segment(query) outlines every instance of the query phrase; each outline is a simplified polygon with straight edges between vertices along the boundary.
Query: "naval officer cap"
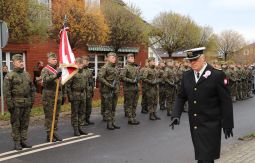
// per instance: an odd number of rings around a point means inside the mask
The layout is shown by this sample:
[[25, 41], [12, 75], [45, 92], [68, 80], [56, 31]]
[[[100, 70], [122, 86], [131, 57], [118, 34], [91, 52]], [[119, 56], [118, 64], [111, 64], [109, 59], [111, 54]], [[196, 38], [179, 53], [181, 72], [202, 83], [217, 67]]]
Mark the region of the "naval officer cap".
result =
[[199, 58], [202, 54], [204, 54], [205, 47], [203, 47], [199, 48], [191, 49], [186, 51], [187, 55], [188, 56], [184, 59], [189, 60], [195, 60]]

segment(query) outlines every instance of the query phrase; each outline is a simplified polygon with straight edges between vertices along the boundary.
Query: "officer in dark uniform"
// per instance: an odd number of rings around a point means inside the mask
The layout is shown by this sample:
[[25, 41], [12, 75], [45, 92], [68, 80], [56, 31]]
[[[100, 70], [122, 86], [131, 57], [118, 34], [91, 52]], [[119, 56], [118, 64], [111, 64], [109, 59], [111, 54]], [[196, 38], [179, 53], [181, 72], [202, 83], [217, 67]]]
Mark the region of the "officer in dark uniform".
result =
[[172, 120], [169, 126], [179, 125], [181, 115], [183, 111], [185, 102], [188, 101], [189, 107], [189, 112], [190, 130], [195, 152], [195, 159], [198, 160], [198, 163], [213, 163], [216, 158], [217, 160], [220, 156], [221, 138], [221, 131], [222, 127], [226, 139], [233, 135], [232, 130], [234, 126], [233, 117], [233, 108], [230, 94], [228, 88], [228, 81], [223, 71], [215, 69], [211, 66], [205, 62], [205, 57], [202, 50], [201, 49], [197, 51], [192, 51], [188, 52], [187, 59], [190, 61], [192, 70], [190, 70], [184, 73], [181, 83], [181, 86], [176, 99], [173, 111]]

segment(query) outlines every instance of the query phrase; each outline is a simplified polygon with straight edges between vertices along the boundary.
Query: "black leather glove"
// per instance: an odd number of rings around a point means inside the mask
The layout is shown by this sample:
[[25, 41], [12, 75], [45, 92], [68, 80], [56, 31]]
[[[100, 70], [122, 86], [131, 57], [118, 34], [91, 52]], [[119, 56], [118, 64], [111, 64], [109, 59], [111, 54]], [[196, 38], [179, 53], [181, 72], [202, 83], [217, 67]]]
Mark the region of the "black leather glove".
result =
[[225, 139], [227, 139], [231, 137], [233, 137], [233, 133], [232, 128], [223, 128], [223, 131], [225, 135]]
[[171, 129], [174, 130], [174, 125], [179, 125], [180, 123], [180, 118], [175, 117], [173, 118], [172, 119], [169, 126], [173, 128]]
[[58, 71], [60, 72], [57, 72], [57, 78], [60, 78], [62, 74], [62, 71]]

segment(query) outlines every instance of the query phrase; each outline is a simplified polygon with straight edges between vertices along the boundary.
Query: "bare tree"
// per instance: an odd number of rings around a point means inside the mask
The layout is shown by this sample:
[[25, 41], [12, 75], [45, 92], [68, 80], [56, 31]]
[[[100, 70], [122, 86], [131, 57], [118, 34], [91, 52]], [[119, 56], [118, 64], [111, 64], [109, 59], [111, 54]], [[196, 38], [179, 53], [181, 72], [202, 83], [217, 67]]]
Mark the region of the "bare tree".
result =
[[198, 45], [199, 46], [206, 46], [204, 47], [208, 46], [208, 43], [209, 45], [211, 38], [212, 40], [214, 35], [213, 28], [209, 26], [203, 26], [205, 27], [201, 27], [200, 41]]
[[219, 54], [223, 55], [226, 62], [228, 56], [234, 53], [234, 52], [239, 50], [246, 45], [246, 42], [243, 36], [237, 32], [232, 30], [226, 30], [222, 32], [217, 37], [217, 47]]

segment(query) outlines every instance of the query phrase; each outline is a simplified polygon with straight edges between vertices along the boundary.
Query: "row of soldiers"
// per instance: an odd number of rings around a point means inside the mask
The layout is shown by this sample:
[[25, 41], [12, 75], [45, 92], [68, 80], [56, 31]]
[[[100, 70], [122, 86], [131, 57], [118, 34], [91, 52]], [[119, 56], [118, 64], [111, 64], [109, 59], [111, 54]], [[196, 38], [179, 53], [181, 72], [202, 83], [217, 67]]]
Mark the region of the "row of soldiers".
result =
[[[186, 71], [190, 69], [189, 62], [178, 62], [171, 60], [161, 61], [156, 68], [155, 58], [151, 57], [147, 59], [144, 67], [140, 69], [140, 65], [135, 64], [135, 59], [133, 54], [127, 54], [127, 65], [123, 68], [119, 68], [118, 65], [116, 53], [111, 52], [107, 54], [107, 60], [105, 65], [98, 71], [98, 81], [100, 82], [101, 104], [101, 112], [103, 120], [107, 122], [106, 127], [108, 130], [120, 129], [115, 120], [115, 113], [118, 99], [120, 92], [121, 81], [122, 82], [124, 95], [124, 110], [129, 125], [139, 125], [140, 122], [136, 119], [136, 112], [140, 90], [139, 84], [142, 84], [142, 108], [141, 112], [149, 115], [149, 120], [161, 120], [157, 113], [157, 106], [159, 102], [160, 110], [167, 110], [167, 116], [171, 116], [174, 101], [181, 83], [182, 74]], [[14, 142], [14, 149], [19, 150], [32, 147], [27, 142], [27, 133], [29, 122], [30, 113], [34, 102], [35, 95], [35, 91], [32, 79], [28, 73], [24, 71], [24, 64], [22, 55], [17, 54], [12, 57], [14, 70], [6, 75], [4, 83], [4, 92], [8, 109], [11, 114], [12, 135]], [[66, 84], [59, 87], [59, 91], [57, 105], [57, 109], [54, 128], [53, 141], [62, 141], [62, 139], [57, 133], [58, 127], [57, 127], [60, 109], [65, 100], [66, 96], [71, 104], [71, 124], [74, 130], [74, 136], [86, 135], [88, 133], [84, 131], [84, 126], [94, 124], [90, 119], [92, 108], [92, 103], [95, 80], [94, 82], [92, 71], [88, 68], [89, 62], [89, 57], [84, 57], [80, 58], [76, 58], [77, 72]], [[42, 85], [42, 100], [45, 117], [45, 130], [47, 134], [47, 141], [50, 141], [50, 133], [52, 122], [54, 104], [57, 82], [62, 75], [61, 70], [57, 68], [58, 59], [55, 53], [48, 53], [48, 64], [43, 68], [41, 73]], [[232, 69], [230, 65], [226, 70], [224, 64], [222, 68], [226, 73], [229, 79], [231, 88], [234, 87], [237, 92], [242, 92], [240, 97], [236, 94], [239, 100], [250, 96], [246, 91], [238, 91], [245, 88], [250, 82], [250, 77], [247, 72], [245, 80], [239, 81], [239, 75], [236, 80], [232, 79]], [[248, 68], [237, 68], [241, 70], [237, 73], [243, 75]], [[231, 85], [233, 80], [235, 86]], [[216, 69], [218, 65], [214, 65]], [[250, 93], [250, 85], [248, 89]]]
[[[5, 76], [4, 83], [4, 94], [9, 112], [11, 116], [12, 136], [14, 143], [14, 149], [18, 150], [22, 150], [22, 148], [29, 148], [33, 147], [27, 142], [27, 135], [31, 110], [34, 102], [36, 91], [31, 77], [28, 72], [24, 72], [24, 63], [22, 55], [16, 53], [12, 58], [14, 69]], [[55, 120], [53, 136], [53, 142], [62, 141], [62, 138], [57, 134], [59, 113], [61, 106], [65, 101], [65, 97], [68, 96], [68, 99], [71, 104], [71, 123], [74, 129], [74, 135], [77, 136], [88, 134], [84, 130], [84, 125], [90, 125], [95, 124], [90, 121], [90, 117], [92, 108], [92, 103], [94, 83], [92, 72], [88, 67], [89, 62], [89, 58], [85, 56], [82, 58], [76, 58], [77, 72], [63, 87], [63, 85], [59, 86]], [[50, 142], [50, 133], [52, 124], [54, 103], [56, 92], [57, 83], [62, 75], [61, 69], [57, 68], [58, 61], [56, 53], [48, 53], [48, 64], [42, 69], [41, 76], [43, 90], [42, 91], [42, 101], [45, 118], [45, 130], [47, 134], [46, 140]]]
[[[223, 63], [220, 68], [224, 71], [228, 79], [229, 83], [229, 88], [232, 98], [233, 102], [247, 99], [252, 97], [252, 89], [254, 78], [253, 73], [253, 69], [252, 67], [247, 65], [233, 64], [229, 64]], [[219, 67], [218, 63], [213, 65], [217, 68], [218, 67]]]

